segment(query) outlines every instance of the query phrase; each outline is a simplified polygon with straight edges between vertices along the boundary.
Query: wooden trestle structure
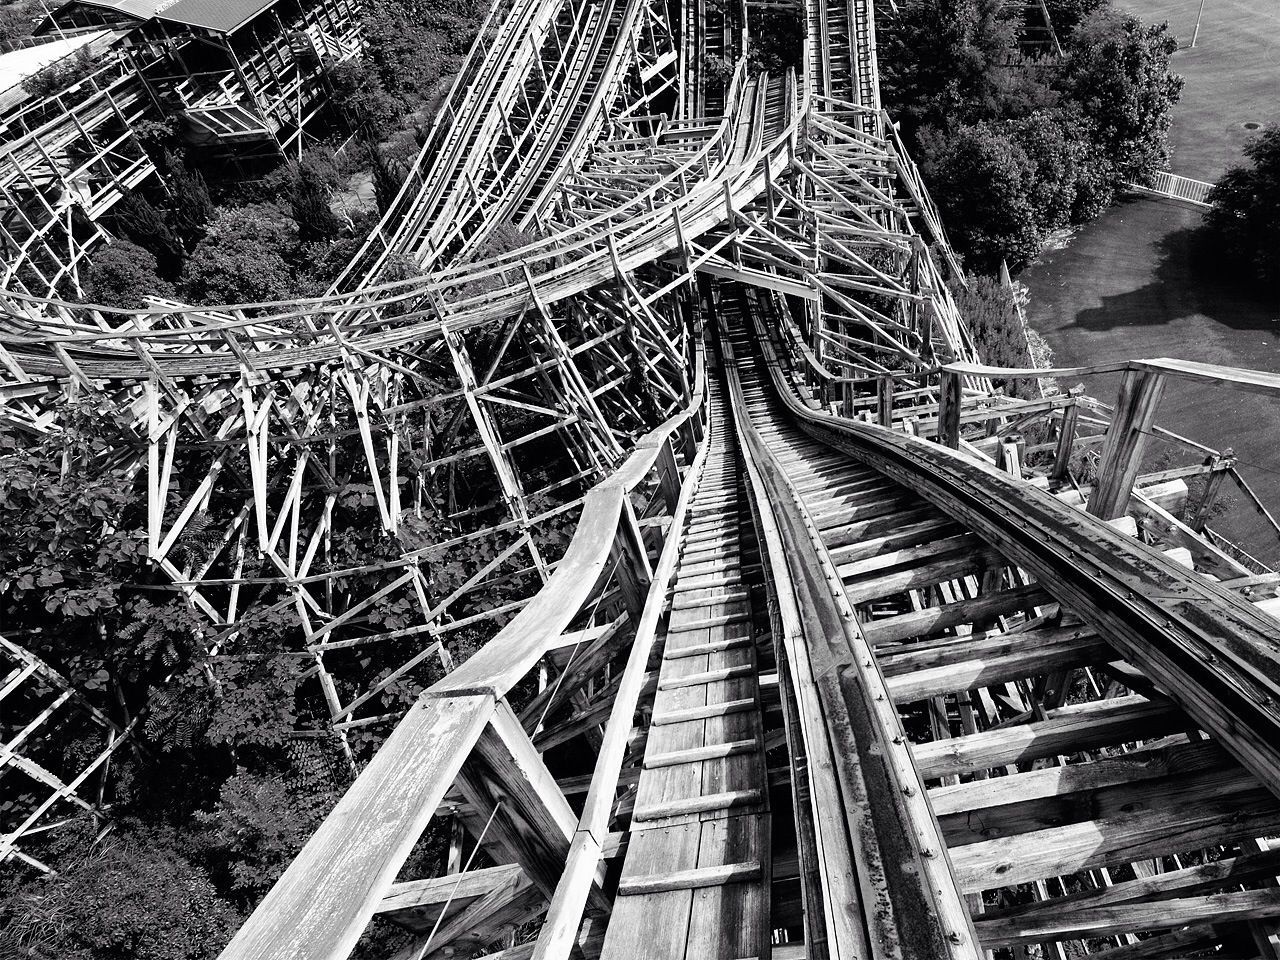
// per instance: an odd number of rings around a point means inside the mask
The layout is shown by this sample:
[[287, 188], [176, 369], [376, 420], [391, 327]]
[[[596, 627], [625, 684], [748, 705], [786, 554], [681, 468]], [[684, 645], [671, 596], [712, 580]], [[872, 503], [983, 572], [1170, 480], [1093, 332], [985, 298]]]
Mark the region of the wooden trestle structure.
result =
[[[1015, 400], [991, 382], [1098, 373], [984, 368], [943, 278], [955, 265], [926, 188], [880, 107], [870, 0], [810, 0], [799, 76], [751, 75], [746, 6], [520, 0], [496, 6], [399, 201], [333, 294], [305, 302], [119, 313], [41, 299], [13, 287], [0, 294], [0, 391], [7, 420], [34, 437], [56, 436], [69, 401], [88, 396], [121, 412], [133, 431], [110, 454], [148, 499], [147, 547], [158, 577], [189, 598], [212, 644], [233, 644], [249, 609], [296, 610], [309, 735], [334, 734], [358, 777], [222, 955], [228, 960], [348, 957], [373, 925], [408, 931], [404, 956], [675, 958], [1275, 957], [1280, 940], [1280, 630], [1276, 575], [1205, 525], [1222, 482], [1245, 484], [1230, 458], [1153, 423], [1166, 378], [1276, 393], [1276, 376], [1165, 360], [1116, 362], [1124, 384], [1114, 407], [1072, 389]], [[0, 854], [40, 867], [40, 834], [82, 810], [101, 815], [108, 759], [134, 729], [101, 692], [77, 691], [12, 636], [0, 652], [14, 661], [0, 698], [32, 690], [27, 718], [5, 713], [0, 771], [30, 780], [4, 823]], [[103, 729], [103, 754], [86, 770], [61, 770], [36, 749], [50, 698]], [[455, 843], [438, 876], [402, 875], [429, 823], [447, 817]], [[334, 552], [335, 515], [386, 537], [376, 559]], [[483, 541], [494, 549], [464, 582], [443, 587], [432, 564]], [[1143, 454], [1152, 437], [1192, 450], [1192, 463], [1144, 475]], [[532, 234], [522, 249], [476, 260], [486, 237], [506, 222]], [[455, 632], [490, 622], [492, 638], [463, 663], [452, 656]], [[576, 532], [562, 555], [543, 538], [548, 522], [576, 513]], [[422, 544], [414, 533], [432, 510], [446, 518], [451, 538]], [[394, 604], [405, 626], [375, 633], [367, 614]], [[519, 598], [477, 610], [470, 604], [498, 583]], [[213, 522], [220, 535], [202, 554], [181, 547]], [[396, 257], [415, 260], [422, 276], [386, 281]], [[1091, 483], [1072, 468], [1082, 454], [1099, 460]], [[1187, 479], [1206, 481], [1189, 510]]]

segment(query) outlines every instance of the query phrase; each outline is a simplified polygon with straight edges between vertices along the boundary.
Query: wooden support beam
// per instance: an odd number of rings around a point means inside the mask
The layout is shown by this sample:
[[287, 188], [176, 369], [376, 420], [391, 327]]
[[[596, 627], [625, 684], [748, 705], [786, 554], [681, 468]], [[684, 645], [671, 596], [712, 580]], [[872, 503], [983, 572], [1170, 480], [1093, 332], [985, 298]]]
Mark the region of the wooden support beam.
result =
[[1195, 725], [1171, 705], [1151, 702], [1137, 695], [1070, 706], [1050, 712], [1047, 720], [989, 730], [980, 733], [917, 745], [913, 752], [922, 777], [928, 779], [989, 769], [1040, 758], [1151, 738]]
[[934, 644], [911, 645], [884, 653], [878, 658], [892, 697], [898, 703], [1045, 674], [1055, 670], [1085, 665], [1114, 657], [1114, 653], [1102, 639], [1085, 627], [1042, 627], [1020, 633], [1006, 634], [997, 633], [977, 639], [969, 636]]
[[432, 923], [438, 911], [432, 912], [433, 908], [441, 908], [448, 902], [463, 906], [476, 899], [487, 895], [522, 873], [518, 864], [504, 864], [439, 877], [396, 883], [389, 889], [377, 908], [377, 913], [390, 915], [393, 919], [404, 920], [402, 914], [413, 914], [418, 917], [430, 917]]
[[975, 926], [981, 939], [989, 946], [1018, 941], [1013, 939], [1029, 935], [1054, 923], [1059, 915], [1079, 910], [1092, 909], [1124, 903], [1143, 902], [1157, 905], [1170, 899], [1254, 883], [1280, 872], [1280, 848], [1252, 854], [1243, 854], [1193, 866], [1081, 891], [1009, 908], [996, 908], [975, 919]]
[[953, 449], [958, 449], [959, 445], [963, 390], [961, 375], [944, 370], [941, 382], [941, 393], [938, 429], [938, 442]]
[[1068, 876], [1086, 869], [1135, 861], [1234, 842], [1249, 837], [1270, 835], [1280, 828], [1280, 802], [1262, 786], [1240, 789], [1238, 779], [1225, 784], [1218, 794], [1190, 788], [1183, 798], [1175, 788], [1158, 797], [1158, 802], [1135, 803], [1131, 812], [951, 848], [951, 855], [958, 882], [965, 891], [970, 892], [1025, 883], [1048, 877]]
[[1199, 896], [1068, 910], [1018, 929], [1010, 929], [1007, 923], [975, 921], [975, 926], [985, 948], [992, 949], [1020, 944], [1105, 937], [1180, 927], [1214, 925], [1280, 916], [1280, 887], [1259, 890], [1237, 891]]
[[1028, 609], [1052, 602], [1048, 594], [1036, 583], [941, 605], [929, 607], [903, 614], [870, 621], [863, 624], [863, 631], [869, 641], [877, 645], [894, 643], [911, 637], [928, 636], [959, 625], [971, 623], [975, 620], [993, 618]]
[[1164, 388], [1164, 378], [1157, 372], [1141, 370], [1129, 370], [1125, 372], [1111, 425], [1106, 435], [1098, 479], [1087, 508], [1090, 514], [1105, 520], [1122, 516], [1127, 510], [1134, 484], [1140, 470], [1147, 441]]
[[1061, 481], [1067, 479], [1076, 435], [1079, 416], [1079, 405], [1074, 402], [1062, 410], [1059, 433], [1050, 480]]
[[483, 821], [492, 817], [491, 834], [516, 857], [522, 868], [548, 899], [553, 895], [578, 821], [560, 789], [510, 708], [503, 702], [496, 707], [493, 716], [458, 778], [458, 788]]

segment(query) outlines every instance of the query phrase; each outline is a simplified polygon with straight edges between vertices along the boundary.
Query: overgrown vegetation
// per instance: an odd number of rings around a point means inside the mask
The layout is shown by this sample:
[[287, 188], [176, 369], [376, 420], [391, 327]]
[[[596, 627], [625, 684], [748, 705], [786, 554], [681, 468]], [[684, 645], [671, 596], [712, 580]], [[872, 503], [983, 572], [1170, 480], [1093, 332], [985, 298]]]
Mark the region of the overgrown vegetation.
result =
[[1014, 270], [1032, 259], [1050, 231], [1097, 216], [1112, 200], [1118, 181], [1143, 182], [1165, 163], [1170, 112], [1183, 83], [1169, 68], [1176, 41], [1164, 24], [1149, 26], [1110, 7], [1108, 0], [1059, 0], [1050, 6], [1064, 49], [1064, 56], [1030, 58], [1020, 53], [1010, 6], [998, 0], [909, 0], [880, 20], [882, 89], [885, 106], [901, 124], [954, 241], [971, 268], [992, 273], [1003, 260]]
[[44, 17], [44, 12], [38, 0], [19, 0], [0, 5], [0, 50], [7, 50], [16, 47], [19, 41], [31, 35], [36, 25]]
[[[109, 225], [127, 243], [97, 253], [83, 280], [85, 301], [120, 308], [142, 308], [148, 296], [170, 297], [196, 305], [261, 302], [321, 295], [359, 248], [395, 195], [489, 7], [483, 0], [378, 0], [367, 5], [362, 24], [367, 45], [362, 57], [326, 67], [339, 140], [352, 130], [356, 135], [339, 156], [334, 142], [319, 143], [251, 182], [198, 168], [183, 151], [176, 124], [146, 124], [135, 133], [156, 160], [165, 182], [163, 191], [129, 197], [114, 210]], [[90, 61], [75, 58], [28, 80], [28, 89], [43, 96], [62, 88], [92, 68]], [[358, 201], [345, 211], [337, 199], [366, 177], [372, 184], [372, 203]]]
[[[53, 833], [38, 853], [59, 866], [59, 876], [44, 879], [20, 868], [0, 875], [0, 956], [86, 960], [199, 960], [216, 956], [243, 915], [253, 908], [346, 787], [351, 771], [328, 725], [328, 710], [307, 670], [303, 628], [284, 584], [251, 582], [273, 571], [250, 549], [241, 573], [246, 579], [234, 632], [216, 628], [146, 557], [146, 484], [117, 457], [135, 440], [131, 415], [95, 397], [59, 409], [60, 434], [32, 436], [6, 423], [0, 431], [0, 619], [7, 635], [28, 646], [79, 689], [102, 692], [105, 709], [147, 713], [132, 746], [112, 758], [112, 830], [102, 840], [75, 830]], [[483, 459], [469, 458], [427, 477], [411, 456], [405, 475], [425, 485], [422, 513], [408, 512], [399, 540], [381, 533], [370, 488], [344, 470], [337, 476], [329, 554], [319, 569], [344, 569], [420, 549], [422, 573], [433, 597], [447, 597], [508, 544], [492, 532], [442, 551], [433, 546], [489, 521], [450, 519], [500, 497]], [[237, 494], [201, 509], [172, 550], [178, 567], [208, 561], [236, 513]], [[351, 659], [341, 673], [348, 690], [372, 686], [420, 650], [420, 636], [380, 642], [374, 655]], [[459, 619], [525, 595], [530, 578], [512, 560], [450, 610]], [[443, 669], [434, 659], [386, 685], [368, 706], [376, 714], [405, 709]], [[373, 635], [417, 624], [416, 606], [392, 594], [361, 612], [360, 629]], [[164, 523], [171, 526], [202, 472], [200, 453], [179, 451]], [[501, 618], [450, 632], [447, 645], [456, 663], [468, 658], [502, 622]], [[567, 545], [572, 514], [544, 523], [536, 533], [544, 557], [556, 559]], [[466, 449], [478, 443], [468, 417], [437, 437], [437, 444]], [[424, 873], [435, 868], [446, 842], [436, 830], [415, 854]], [[333, 580], [334, 598], [368, 596], [371, 588], [357, 576]], [[380, 736], [379, 728], [357, 728], [350, 737], [357, 756], [367, 756]], [[97, 741], [85, 737], [56, 744], [67, 755], [92, 758]], [[552, 464], [551, 450], [531, 444], [530, 462]], [[247, 460], [235, 455], [223, 475], [247, 473]], [[333, 429], [354, 432], [354, 423], [339, 411]], [[477, 362], [488, 362], [487, 347], [476, 343]], [[547, 483], [535, 465], [529, 482]], [[406, 431], [405, 449], [419, 442]]]
[[1262, 286], [1273, 296], [1277, 294], [1280, 281], [1280, 126], [1272, 125], [1245, 146], [1244, 153], [1251, 164], [1234, 167], [1224, 174], [1210, 192], [1211, 210], [1206, 214], [1205, 223], [1214, 238], [1219, 258], [1227, 268]]
[[[953, 280], [950, 288], [958, 308], [967, 321], [970, 332], [983, 361], [991, 365], [1012, 368], [1044, 367], [1048, 365], [1049, 349], [1042, 337], [1025, 325], [1021, 311], [1026, 296], [1025, 289], [1018, 285], [1007, 286], [993, 277], [970, 274], [965, 285]], [[1039, 396], [1036, 380], [1022, 378], [995, 382], [995, 386], [1003, 389], [1011, 396], [1034, 399]]]

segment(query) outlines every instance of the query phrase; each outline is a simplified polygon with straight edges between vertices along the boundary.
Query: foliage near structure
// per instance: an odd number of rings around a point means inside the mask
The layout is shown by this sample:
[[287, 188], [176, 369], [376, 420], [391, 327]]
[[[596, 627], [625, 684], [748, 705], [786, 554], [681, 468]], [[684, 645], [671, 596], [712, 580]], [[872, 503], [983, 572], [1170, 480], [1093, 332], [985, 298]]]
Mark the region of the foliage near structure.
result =
[[1206, 215], [1206, 224], [1219, 243], [1223, 260], [1239, 269], [1243, 264], [1246, 276], [1268, 288], [1273, 295], [1280, 280], [1280, 125], [1272, 125], [1246, 146], [1244, 152], [1251, 164], [1238, 166], [1227, 171], [1209, 193], [1212, 208]]
[[[326, 710], [302, 680], [307, 661], [298, 614], [276, 586], [246, 595], [234, 632], [218, 632], [146, 558], [146, 490], [109, 455], [130, 442], [129, 416], [96, 398], [60, 410], [61, 433], [35, 437], [9, 425], [0, 428], [0, 568], [0, 619], [5, 629], [81, 689], [111, 691], [128, 713], [147, 712], [133, 746], [114, 758], [113, 830], [101, 841], [82, 831], [64, 835], [47, 855], [65, 868], [50, 880], [17, 870], [0, 882], [0, 955], [85, 960], [202, 960], [216, 956], [240, 917], [271, 885], [348, 783], [350, 769], [327, 726]], [[369, 488], [344, 477], [335, 493], [332, 564], [342, 567], [418, 549], [431, 589], [447, 596], [498, 555], [504, 542], [490, 534], [441, 552], [432, 547], [467, 528], [435, 504], [465, 513], [445, 475], [420, 516], [407, 517], [400, 542], [368, 523]], [[198, 515], [176, 549], [175, 562], [199, 565], [218, 541], [229, 518], [214, 507]], [[525, 591], [521, 580], [499, 576], [451, 608], [459, 618], [502, 605]], [[402, 711], [440, 671], [439, 666], [388, 684], [375, 701], [388, 711]], [[405, 628], [411, 613], [390, 597], [365, 611], [366, 629], [380, 632]], [[501, 618], [451, 633], [450, 654], [461, 663], [487, 638]], [[258, 243], [279, 228], [237, 212], [215, 221], [210, 234], [236, 223], [245, 244]], [[564, 552], [572, 513], [552, 520], [537, 536], [549, 560]], [[455, 484], [477, 499], [497, 495], [482, 479], [460, 469]], [[364, 664], [372, 681], [387, 676], [387, 661], [370, 657]], [[352, 732], [356, 749], [372, 749], [377, 729]], [[456, 428], [452, 442], [468, 446], [475, 438]], [[262, 561], [250, 555], [243, 572], [251, 578]], [[182, 495], [177, 488], [166, 510], [171, 520]], [[60, 750], [89, 750], [91, 745], [68, 741]], [[353, 590], [339, 577], [335, 591]]]
[[973, 267], [990, 272], [1003, 260], [1016, 269], [1030, 260], [1050, 231], [1094, 217], [1111, 202], [1116, 181], [1143, 181], [1164, 163], [1171, 108], [1180, 93], [1181, 81], [1169, 68], [1176, 42], [1165, 25], [1148, 26], [1095, 0], [1059, 5], [1066, 25], [1063, 57], [1030, 59], [1020, 53], [1008, 6], [996, 0], [913, 0], [885, 16], [881, 24], [883, 92], [888, 111], [902, 122], [953, 239]]

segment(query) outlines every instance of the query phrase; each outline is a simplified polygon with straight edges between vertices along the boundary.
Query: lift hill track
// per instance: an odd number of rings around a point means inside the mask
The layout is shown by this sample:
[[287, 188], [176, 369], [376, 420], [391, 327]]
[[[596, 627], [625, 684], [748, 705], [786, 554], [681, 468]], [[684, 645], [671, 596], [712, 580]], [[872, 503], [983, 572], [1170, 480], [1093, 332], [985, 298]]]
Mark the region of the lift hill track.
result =
[[[690, 4], [674, 32], [665, 6], [514, 5], [473, 52], [420, 170], [346, 288], [312, 302], [122, 313], [3, 293], [4, 414], [33, 433], [57, 431], [64, 400], [86, 394], [130, 410], [136, 435], [115, 452], [148, 493], [148, 553], [221, 637], [233, 636], [242, 607], [271, 599], [297, 607], [320, 703], [333, 731], [395, 726], [371, 759], [345, 744], [359, 777], [224, 953], [225, 958], [347, 957], [373, 924], [396, 923], [414, 934], [404, 958], [483, 950], [496, 957], [970, 957], [1033, 946], [1058, 956], [1275, 955], [1280, 763], [1275, 576], [1205, 526], [1214, 491], [1237, 476], [1229, 457], [1190, 441], [1196, 463], [1143, 476], [1142, 456], [1151, 436], [1182, 443], [1153, 424], [1165, 377], [1186, 375], [1235, 389], [1277, 391], [1275, 376], [1167, 361], [1128, 362], [1114, 409], [1073, 391], [1021, 401], [992, 390], [991, 381], [1045, 374], [982, 367], [928, 245], [947, 263], [945, 234], [919, 177], [878, 107], [872, 5], [834, 2], [808, 5], [803, 77], [749, 76], [743, 10]], [[7, 827], [5, 854], [32, 863], [40, 825], [67, 803], [92, 808], [88, 785], [129, 732], [11, 640], [7, 685], [57, 699], [7, 745], [6, 767], [39, 783], [48, 796]], [[458, 543], [502, 535], [500, 556], [450, 595], [440, 597], [414, 549], [389, 562], [337, 569], [325, 560], [339, 477], [367, 482], [366, 519], [396, 538], [433, 477], [466, 460], [485, 467], [495, 499], [458, 506]], [[524, 584], [530, 598], [493, 613], [514, 618], [464, 664], [451, 663], [449, 607], [498, 576]], [[58, 772], [23, 756], [47, 716], [74, 708], [109, 732], [104, 753], [84, 771]], [[450, 872], [438, 878], [400, 875], [429, 821], [443, 816], [457, 826]], [[528, 216], [544, 237], [515, 253], [467, 261], [468, 245], [504, 217]], [[197, 566], [174, 551], [195, 516], [232, 516], [219, 548]], [[378, 710], [390, 681], [422, 678], [436, 661], [445, 670], [405, 714]], [[370, 604], [405, 598], [417, 625], [378, 636], [359, 627]], [[536, 534], [548, 516], [579, 510], [578, 530], [563, 558], [545, 557]], [[378, 283], [387, 256], [407, 252], [432, 268], [420, 278]], [[1071, 455], [1101, 446], [1097, 479], [1077, 486]], [[402, 656], [388, 679], [360, 673], [361, 655]], [[738, 65], [727, 79], [705, 70], [708, 52]], [[1206, 487], [1184, 521], [1188, 477]], [[549, 471], [522, 451], [560, 449]]]

